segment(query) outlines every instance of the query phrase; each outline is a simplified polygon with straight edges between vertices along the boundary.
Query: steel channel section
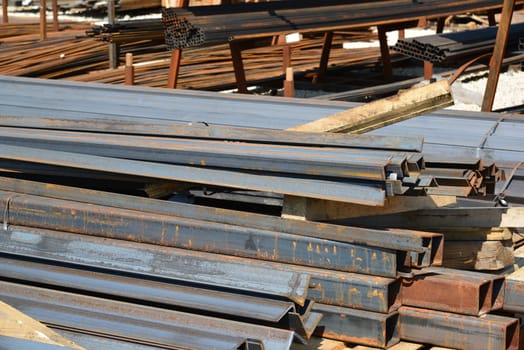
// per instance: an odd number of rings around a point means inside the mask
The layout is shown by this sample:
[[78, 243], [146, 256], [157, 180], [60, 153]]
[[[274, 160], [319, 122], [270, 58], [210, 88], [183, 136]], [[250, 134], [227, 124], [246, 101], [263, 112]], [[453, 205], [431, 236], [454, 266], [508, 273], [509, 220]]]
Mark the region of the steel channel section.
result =
[[24, 286], [7, 282], [0, 282], [0, 298], [9, 304], [30, 316], [47, 324], [72, 330], [81, 330], [86, 332], [139, 342], [146, 345], [154, 345], [167, 347], [210, 348], [229, 350], [238, 348], [249, 339], [259, 342], [267, 349], [283, 349], [288, 350], [295, 336], [294, 332], [285, 330], [216, 318], [209, 317], [100, 298], [36, 287]]
[[315, 332], [316, 335], [331, 339], [334, 339], [346, 342], [381, 348], [387, 348], [399, 342], [399, 316], [397, 312], [393, 312], [388, 314], [377, 313], [366, 311], [325, 305], [316, 303], [313, 307], [314, 311], [322, 314], [323, 316], [321, 321]]
[[401, 297], [402, 305], [418, 307], [449, 312], [476, 316], [490, 312], [492, 307], [491, 302], [491, 286], [490, 281], [483, 279], [448, 274], [448, 275], [429, 274], [427, 275], [418, 275], [413, 278], [404, 278], [402, 282]]
[[[387, 277], [396, 277], [397, 260], [404, 264], [403, 255], [399, 252], [388, 249], [325, 240], [259, 229], [248, 228], [167, 216], [141, 213], [137, 211], [110, 208], [52, 199], [26, 196], [15, 196], [9, 197], [8, 222], [13, 224], [50, 229], [55, 229], [73, 233], [120, 239], [146, 243], [246, 257], [326, 268], [349, 272], [355, 272]], [[3, 205], [7, 203], [7, 197], [0, 195]]]
[[394, 232], [303, 221], [292, 220], [252, 213], [156, 200], [65, 186], [38, 183], [38, 182], [0, 177], [0, 189], [14, 192], [74, 201], [140, 211], [174, 216], [239, 226], [265, 229], [312, 237], [349, 243], [362, 244], [418, 253], [424, 265], [437, 264], [442, 262], [442, 251], [443, 243], [442, 234], [417, 231], [398, 230]]
[[280, 327], [289, 325], [292, 318], [296, 333], [308, 338], [311, 334], [304, 326], [310, 316], [318, 324], [319, 318], [308, 313], [300, 315], [292, 302], [276, 300], [267, 298], [236, 294], [210, 289], [206, 289], [173, 284], [166, 281], [152, 281], [137, 277], [123, 276], [113, 273], [103, 273], [79, 268], [79, 266], [47, 264], [42, 261], [32, 262], [17, 259], [4, 255], [0, 255], [0, 262], [5, 265], [0, 274], [1, 278], [22, 281], [26, 284], [31, 284], [35, 283], [84, 292], [92, 292], [106, 295], [135, 300], [139, 304], [143, 301], [165, 305], [169, 305], [183, 311], [199, 314], [213, 316], [219, 314], [221, 318], [234, 319], [238, 320], [249, 319], [254, 323], [268, 322]]
[[48, 150], [44, 152], [33, 148], [3, 145], [0, 149], [0, 158], [34, 163], [68, 167], [76, 169], [85, 169], [112, 173], [186, 182], [263, 191], [361, 204], [374, 206], [383, 205], [385, 198], [385, 192], [380, 184], [331, 181], [322, 179], [309, 178], [302, 176], [289, 177], [263, 174], [257, 174], [227, 170], [209, 169], [178, 165], [122, 159]]
[[319, 176], [348, 178], [375, 181], [385, 181], [387, 173], [395, 172], [400, 180], [403, 176], [409, 176], [406, 157], [411, 154], [359, 149], [345, 149], [329, 147], [314, 147], [259, 144], [247, 142], [224, 142], [216, 141], [172, 139], [142, 136], [115, 135], [57, 131], [49, 130], [44, 131], [6, 128], [0, 131], [3, 144], [48, 150], [63, 151], [101, 156], [177, 164], [272, 172], [293, 173]]
[[138, 121], [131, 123], [125, 122], [117, 119], [95, 120], [88, 118], [83, 119], [50, 118], [29, 116], [19, 117], [13, 117], [6, 115], [0, 115], [0, 125], [6, 127], [20, 127], [38, 129], [90, 132], [133, 135], [162, 136], [169, 136], [175, 138], [233, 141], [245, 141], [265, 144], [269, 143], [285, 145], [292, 145], [318, 147], [323, 146], [358, 149], [368, 149], [413, 152], [421, 152], [424, 139], [417, 137], [386, 136], [374, 135], [353, 135], [350, 139], [344, 134], [304, 132], [281, 130], [248, 128], [214, 125], [189, 125], [181, 123], [167, 122], [162, 124], [158, 123]]
[[517, 350], [519, 346], [519, 320], [515, 318], [488, 314], [479, 317], [475, 316], [464, 315], [403, 306], [399, 308], [400, 320], [400, 338], [404, 340], [429, 344], [451, 348], [461, 349], [494, 350], [506, 349]]
[[0, 251], [6, 254], [14, 254], [20, 257], [44, 259], [59, 263], [69, 263], [97, 269], [104, 269], [122, 274], [131, 274], [148, 279], [159, 278], [173, 283], [199, 287], [207, 286], [227, 288], [238, 293], [242, 291], [266, 295], [274, 295], [291, 300], [300, 305], [304, 305], [306, 291], [309, 299], [323, 303], [385, 313], [396, 310], [400, 304], [400, 280], [293, 265], [212, 254], [181, 249], [156, 246], [90, 236], [79, 236], [61, 232], [11, 226], [8, 232], [0, 233]]
[[520, 269], [515, 272], [507, 276], [505, 280], [505, 296], [503, 308], [506, 311], [524, 314], [524, 269]]
[[66, 338], [87, 349], [122, 350], [157, 350], [162, 349], [156, 346], [139, 344], [100, 336], [95, 334], [89, 334], [61, 329], [55, 329], [51, 326], [49, 327], [55, 331], [55, 332]]

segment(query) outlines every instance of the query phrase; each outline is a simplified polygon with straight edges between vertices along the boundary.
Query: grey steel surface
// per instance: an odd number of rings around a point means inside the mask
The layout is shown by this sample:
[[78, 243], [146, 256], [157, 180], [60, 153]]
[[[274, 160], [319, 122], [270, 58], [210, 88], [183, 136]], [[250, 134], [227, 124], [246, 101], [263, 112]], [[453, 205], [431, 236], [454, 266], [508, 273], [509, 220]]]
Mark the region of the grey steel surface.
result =
[[246, 257], [326, 268], [349, 272], [356, 272], [388, 277], [396, 277], [397, 258], [402, 265], [405, 254], [393, 250], [319, 239], [261, 229], [246, 228], [155, 214], [145, 214], [135, 211], [104, 207], [39, 197], [2, 193], [0, 197], [4, 206], [9, 199], [8, 219], [11, 224], [62, 230], [67, 232], [111, 238], [115, 238], [139, 242]]
[[48, 150], [44, 152], [27, 147], [0, 145], [0, 159], [14, 160], [18, 161], [67, 167], [78, 169], [94, 170], [104, 172], [186, 182], [280, 193], [285, 194], [356, 203], [367, 205], [383, 205], [386, 195], [380, 184], [367, 183], [343, 182], [311, 178], [300, 176], [291, 177], [224, 170], [198, 168], [186, 166], [122, 159]]
[[306, 291], [310, 299], [324, 303], [386, 313], [399, 307], [400, 281], [394, 279], [313, 268], [304, 266], [233, 257], [181, 249], [149, 245], [112, 239], [107, 239], [91, 236], [81, 236], [53, 231], [11, 226], [9, 232], [0, 233], [0, 252], [66, 263], [72, 263], [92, 268], [107, 269], [141, 276], [171, 280], [176, 284], [180, 282], [213, 286], [265, 294], [278, 295], [304, 305]]
[[399, 308], [400, 320], [400, 339], [452, 348], [463, 349], [491, 350], [498, 349], [508, 349], [517, 350], [519, 346], [519, 319], [489, 314], [479, 317], [462, 315], [403, 306]]
[[521, 268], [515, 272], [506, 276], [505, 285], [505, 295], [503, 309], [506, 311], [518, 313], [524, 313], [524, 269]]
[[39, 341], [27, 339], [18, 338], [5, 336], [0, 336], [0, 350], [12, 350], [16, 349], [21, 350], [70, 350], [75, 348], [63, 346], [65, 345], [56, 345]]
[[313, 308], [316, 312], [322, 313], [323, 317], [317, 329], [317, 334], [323, 337], [369, 346], [383, 348], [387, 348], [394, 345], [399, 342], [399, 316], [397, 312], [393, 312], [385, 314], [319, 304], [315, 304]]
[[432, 234], [406, 230], [407, 231], [398, 230], [394, 232], [376, 230], [285, 219], [266, 215], [224, 209], [220, 209], [152, 199], [141, 198], [125, 195], [58, 185], [53, 185], [31, 181], [0, 177], [0, 189], [5, 191], [46, 197], [120, 208], [206, 221], [231, 225], [264, 229], [329, 240], [409, 251], [420, 253], [430, 262], [438, 259], [438, 253], [442, 247], [442, 236], [438, 234]]
[[123, 276], [111, 271], [101, 272], [80, 267], [76, 265], [51, 263], [44, 260], [28, 261], [27, 257], [5, 254], [0, 254], [0, 263], [4, 266], [0, 272], [2, 278], [14, 279], [28, 283], [35, 283], [52, 286], [56, 288], [73, 289], [78, 291], [96, 293], [114, 297], [133, 299], [139, 302], [159, 303], [176, 308], [193, 309], [195, 314], [206, 314], [219, 313], [225, 318], [233, 319], [237, 317], [277, 323], [291, 312], [296, 313], [295, 305], [291, 302], [219, 291], [211, 288], [206, 289], [193, 286], [186, 286], [182, 284], [176, 284], [171, 281], [148, 280], [139, 276]]
[[290, 331], [215, 318], [208, 317], [100, 298], [5, 282], [0, 282], [0, 298], [30, 316], [43, 322], [70, 329], [75, 329], [148, 345], [157, 345], [174, 348], [185, 347], [195, 349], [207, 349], [211, 348], [233, 350], [250, 340], [261, 343], [267, 349], [289, 349], [295, 334]]

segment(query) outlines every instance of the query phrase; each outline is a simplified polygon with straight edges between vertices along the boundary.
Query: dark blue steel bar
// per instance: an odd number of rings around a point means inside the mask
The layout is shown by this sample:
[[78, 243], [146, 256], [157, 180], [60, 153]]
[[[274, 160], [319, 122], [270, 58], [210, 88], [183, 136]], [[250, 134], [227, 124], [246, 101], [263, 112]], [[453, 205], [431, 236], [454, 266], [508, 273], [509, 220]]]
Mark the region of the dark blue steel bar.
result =
[[505, 280], [505, 296], [504, 300], [503, 309], [506, 311], [524, 314], [524, 269], [520, 267], [520, 269], [507, 276]]

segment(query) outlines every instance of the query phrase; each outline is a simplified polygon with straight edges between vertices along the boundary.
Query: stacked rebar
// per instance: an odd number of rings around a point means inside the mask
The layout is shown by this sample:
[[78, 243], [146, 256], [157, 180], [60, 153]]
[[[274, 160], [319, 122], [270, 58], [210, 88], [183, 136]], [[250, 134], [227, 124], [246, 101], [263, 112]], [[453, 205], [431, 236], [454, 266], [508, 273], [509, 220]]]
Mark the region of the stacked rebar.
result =
[[[443, 63], [467, 57], [478, 56], [484, 53], [491, 52], [495, 44], [497, 31], [497, 27], [489, 27], [480, 29], [432, 35], [398, 40], [396, 44], [391, 49], [408, 56], [433, 63]], [[517, 49], [519, 40], [524, 34], [524, 23], [520, 23], [511, 25], [507, 45], [507, 51], [510, 52]]]

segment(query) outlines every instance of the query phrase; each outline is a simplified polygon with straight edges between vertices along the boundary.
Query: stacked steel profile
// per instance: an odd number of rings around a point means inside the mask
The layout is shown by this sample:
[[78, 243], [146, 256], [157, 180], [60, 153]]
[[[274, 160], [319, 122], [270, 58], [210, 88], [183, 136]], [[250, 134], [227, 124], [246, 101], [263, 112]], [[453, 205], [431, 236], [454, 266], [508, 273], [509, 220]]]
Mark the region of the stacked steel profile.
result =
[[[258, 213], [204, 206], [135, 195], [138, 189], [148, 184], [166, 185], [172, 193], [195, 187], [207, 192], [235, 188], [340, 202], [379, 209], [390, 198], [422, 198], [439, 189], [438, 179], [456, 179], [443, 186], [446, 192], [490, 195], [496, 186], [495, 166], [484, 167], [478, 162], [439, 160], [425, 166], [421, 139], [415, 137], [300, 133], [271, 128], [271, 120], [281, 113], [298, 125], [302, 118], [315, 118], [353, 104], [281, 100], [198, 92], [123, 87], [4, 77], [0, 79], [0, 167], [0, 206], [4, 216], [0, 242], [1, 278], [0, 299], [59, 330], [78, 343], [92, 349], [105, 343], [117, 348], [133, 344], [147, 348], [289, 349], [293, 340], [302, 341], [314, 334], [358, 344], [386, 348], [402, 339], [465, 349], [517, 349], [519, 326], [517, 317], [496, 315], [499, 311], [520, 313], [524, 292], [521, 281], [492, 274], [440, 268], [445, 250], [442, 233], [419, 231], [420, 227], [395, 229], [294, 220]], [[260, 114], [267, 128], [248, 128], [234, 123], [254, 123]], [[499, 217], [511, 208], [485, 208]]]

